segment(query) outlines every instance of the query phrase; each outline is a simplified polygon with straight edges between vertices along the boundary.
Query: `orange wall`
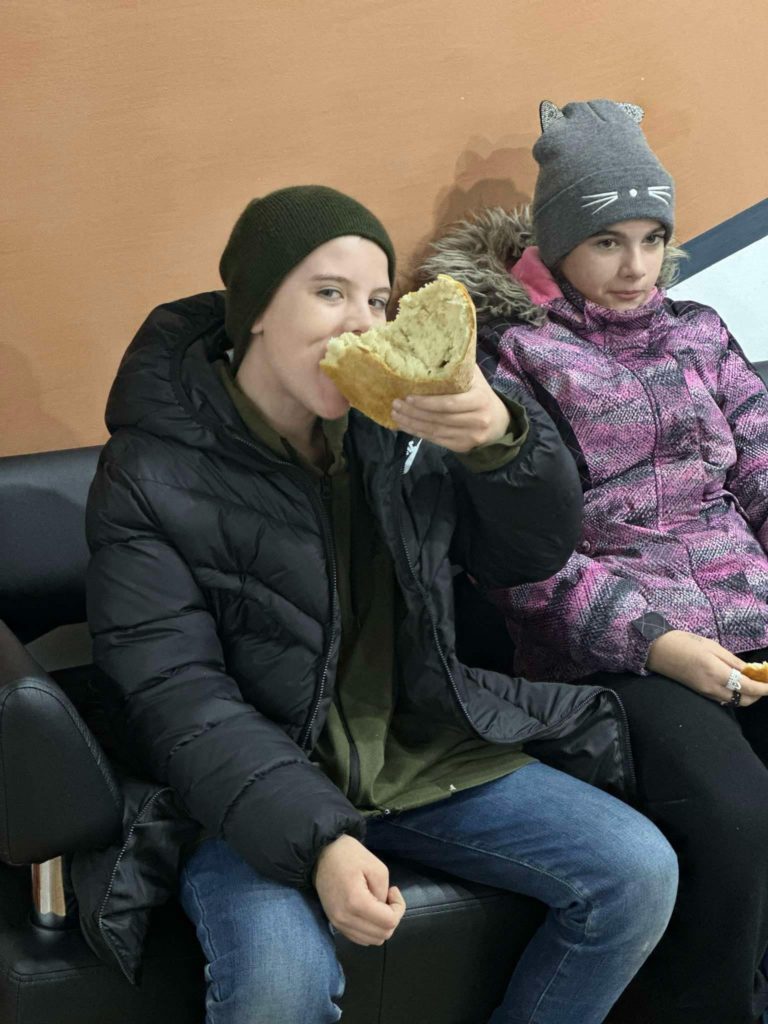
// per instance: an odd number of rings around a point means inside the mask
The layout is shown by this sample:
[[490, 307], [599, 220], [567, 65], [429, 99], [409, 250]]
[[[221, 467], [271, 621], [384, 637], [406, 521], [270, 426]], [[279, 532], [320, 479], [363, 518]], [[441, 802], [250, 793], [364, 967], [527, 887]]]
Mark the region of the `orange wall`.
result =
[[404, 265], [440, 224], [483, 202], [512, 204], [529, 199], [535, 177], [530, 148], [537, 135], [537, 103], [543, 97], [559, 103], [602, 96], [640, 103], [647, 109], [646, 132], [679, 183], [679, 237], [689, 238], [767, 196], [768, 104], [763, 102], [768, 23], [763, 0], [726, 4], [719, 0], [372, 0], [177, 0], [4, 0], [0, 62], [0, 117], [4, 156], [1, 208], [0, 455], [89, 444], [105, 439], [102, 417], [106, 394], [120, 356], [146, 312], [159, 302], [218, 285], [217, 260], [231, 224], [248, 199], [285, 184], [320, 181], [350, 192], [372, 207], [391, 229]]

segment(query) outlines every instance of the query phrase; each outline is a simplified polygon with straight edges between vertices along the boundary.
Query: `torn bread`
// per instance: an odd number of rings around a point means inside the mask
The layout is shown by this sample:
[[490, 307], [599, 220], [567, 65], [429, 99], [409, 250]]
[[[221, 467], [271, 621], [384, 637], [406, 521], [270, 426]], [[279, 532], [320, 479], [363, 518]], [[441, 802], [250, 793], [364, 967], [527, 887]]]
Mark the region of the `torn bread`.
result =
[[440, 275], [435, 281], [402, 297], [396, 320], [358, 335], [348, 332], [330, 340], [327, 352], [320, 366], [352, 405], [380, 424], [391, 429], [398, 429], [391, 417], [392, 400], [414, 394], [450, 394], [469, 391], [474, 371], [476, 340], [476, 320], [474, 304], [464, 286], [447, 275]]

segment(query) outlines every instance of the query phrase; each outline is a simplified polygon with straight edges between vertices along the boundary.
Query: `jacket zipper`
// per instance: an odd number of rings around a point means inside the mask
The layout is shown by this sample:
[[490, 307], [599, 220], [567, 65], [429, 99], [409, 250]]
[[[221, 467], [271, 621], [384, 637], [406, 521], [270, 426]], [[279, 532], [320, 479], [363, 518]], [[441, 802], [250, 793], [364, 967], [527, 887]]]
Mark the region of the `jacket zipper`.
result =
[[402, 481], [398, 476], [396, 487], [394, 506], [397, 511], [397, 529], [400, 542], [407, 565], [429, 617], [434, 643], [443, 668], [451, 686], [453, 694], [467, 721], [471, 728], [476, 731], [465, 702], [460, 695], [440, 642], [436, 624], [429, 603], [425, 589], [415, 570], [410, 554], [402, 526], [401, 511], [401, 496]]
[[[337, 689], [335, 702], [348, 745], [350, 762], [347, 797], [354, 803], [358, 795], [360, 780], [360, 759], [343, 707], [341, 696]], [[331, 557], [334, 603], [338, 598], [338, 574], [332, 523], [332, 516], [328, 478], [325, 474], [321, 482], [321, 488], [324, 520], [328, 528], [329, 542]], [[317, 713], [319, 702], [315, 706], [313, 714], [307, 728], [310, 730]], [[327, 672], [328, 658], [326, 664], [323, 677], [323, 683]], [[335, 614], [332, 619], [335, 623]]]
[[623, 743], [623, 752], [626, 760], [628, 773], [630, 778], [632, 790], [632, 795], [636, 794], [638, 786], [633, 754], [632, 750], [628, 720], [625, 707], [618, 693], [608, 688], [601, 688], [601, 692], [605, 692], [611, 694], [613, 698], [614, 704], [618, 710], [620, 719]]
[[[325, 692], [325, 688], [331, 656], [337, 639], [336, 622], [337, 596], [337, 573], [335, 549], [326, 511], [323, 501], [318, 500], [316, 490], [312, 483], [307, 484], [307, 474], [293, 463], [276, 455], [271, 455], [271, 461], [290, 470], [302, 488], [309, 496], [319, 513], [326, 556], [330, 562], [332, 579], [329, 639], [326, 648], [321, 675], [313, 703], [299, 740], [299, 745], [305, 752], [309, 752], [307, 744]], [[231, 432], [231, 436], [241, 444], [255, 451], [263, 459], [265, 454], [258, 446], [239, 434]], [[324, 478], [323, 487], [327, 486]]]
[[154, 804], [160, 797], [169, 792], [173, 793], [172, 787], [166, 786], [155, 792], [141, 809], [133, 821], [121, 847], [112, 869], [107, 887], [97, 913], [97, 925], [103, 939], [112, 951], [129, 981], [133, 982], [132, 976], [125, 965], [122, 953], [115, 945], [106, 932], [104, 926], [104, 914], [112, 893], [116, 877], [122, 861], [131, 843], [134, 833]]
[[[402, 527], [399, 496], [396, 492], [394, 505], [397, 510], [397, 525], [399, 537], [408, 568], [429, 616], [435, 646], [456, 700], [472, 730], [476, 732], [474, 723], [469, 713], [465, 702], [460, 695], [440, 642], [435, 621], [422, 583], [416, 572]], [[597, 693], [605, 693], [610, 695], [618, 712], [623, 752], [632, 789], [635, 793], [637, 786], [635, 767], [629, 737], [629, 728], [625, 708], [618, 694], [609, 688], [599, 687]], [[579, 704], [570, 715], [529, 738], [531, 741], [545, 737], [547, 732], [559, 727], [570, 719], [577, 716], [584, 706], [593, 700], [596, 695], [592, 694]], [[402, 486], [399, 478], [396, 490]]]
[[[625, 759], [632, 795], [637, 791], [637, 780], [630, 738], [628, 721], [625, 708], [618, 693], [608, 687], [596, 687], [597, 694], [607, 694], [618, 713], [618, 722], [620, 729], [621, 748]], [[533, 736], [529, 737], [525, 742], [534, 742], [542, 739], [546, 739], [547, 735], [577, 716], [586, 705], [593, 701], [595, 694], [591, 694], [578, 704], [569, 715], [543, 728]]]

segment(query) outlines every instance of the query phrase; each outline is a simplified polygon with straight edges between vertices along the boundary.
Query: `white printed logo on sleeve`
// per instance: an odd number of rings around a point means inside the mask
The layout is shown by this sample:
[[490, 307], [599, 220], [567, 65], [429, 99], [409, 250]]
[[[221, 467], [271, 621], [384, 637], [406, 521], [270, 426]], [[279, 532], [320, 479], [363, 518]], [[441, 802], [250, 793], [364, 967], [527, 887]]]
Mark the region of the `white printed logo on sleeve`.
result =
[[408, 473], [414, 461], [420, 447], [423, 439], [418, 439], [412, 438], [408, 443], [406, 450], [406, 456], [403, 468], [403, 475]]

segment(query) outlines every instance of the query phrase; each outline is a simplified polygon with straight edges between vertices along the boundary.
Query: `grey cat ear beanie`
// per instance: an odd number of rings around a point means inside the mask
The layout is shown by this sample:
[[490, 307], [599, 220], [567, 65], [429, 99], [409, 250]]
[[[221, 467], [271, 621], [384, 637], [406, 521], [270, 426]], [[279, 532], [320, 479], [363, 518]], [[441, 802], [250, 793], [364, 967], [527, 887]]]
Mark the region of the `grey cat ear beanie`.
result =
[[540, 105], [541, 135], [533, 147], [533, 155], [540, 167], [533, 202], [533, 222], [541, 259], [551, 269], [577, 245], [609, 224], [632, 219], [651, 219], [661, 221], [669, 241], [674, 225], [674, 181], [651, 150], [640, 127], [644, 111], [638, 106], [605, 100], [571, 102], [561, 109], [547, 100]]

